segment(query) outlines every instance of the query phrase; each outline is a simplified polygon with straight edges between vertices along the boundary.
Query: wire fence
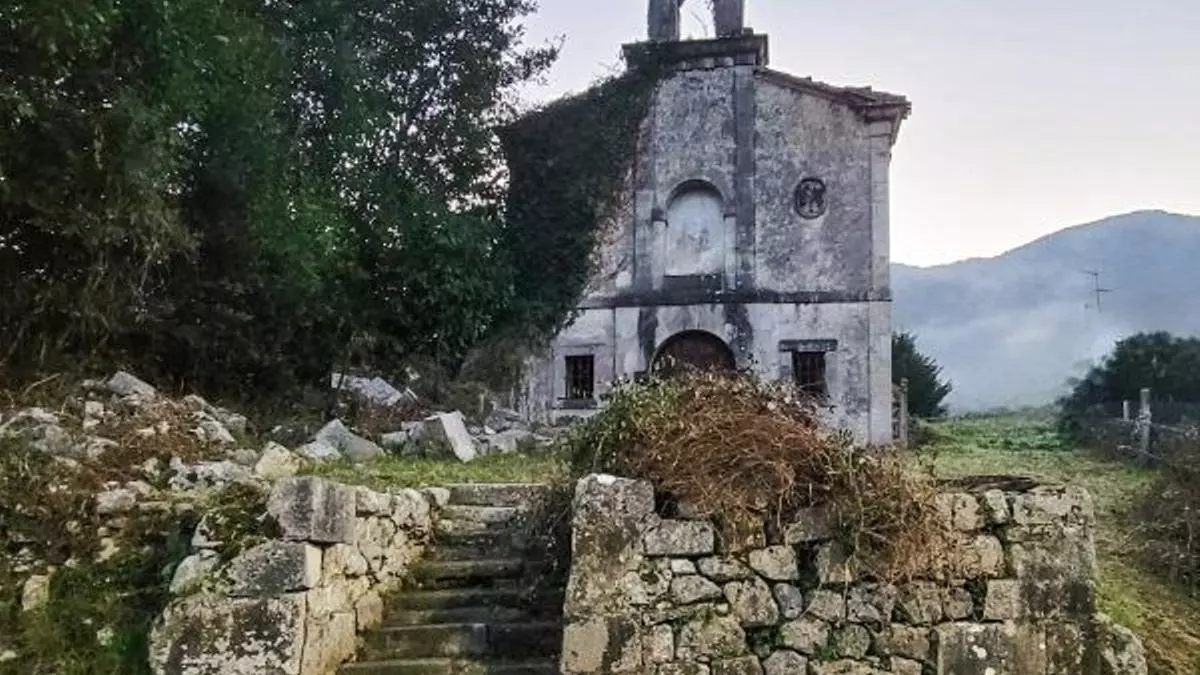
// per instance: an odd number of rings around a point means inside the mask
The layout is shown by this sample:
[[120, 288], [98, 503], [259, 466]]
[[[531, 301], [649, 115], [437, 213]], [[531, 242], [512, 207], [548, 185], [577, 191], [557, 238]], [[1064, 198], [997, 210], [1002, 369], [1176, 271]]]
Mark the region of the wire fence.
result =
[[1129, 459], [1139, 466], [1166, 467], [1200, 475], [1200, 403], [1186, 402], [1152, 402], [1149, 391], [1144, 389], [1140, 402], [1118, 401], [1096, 405], [1072, 418], [1084, 439], [1100, 449]]

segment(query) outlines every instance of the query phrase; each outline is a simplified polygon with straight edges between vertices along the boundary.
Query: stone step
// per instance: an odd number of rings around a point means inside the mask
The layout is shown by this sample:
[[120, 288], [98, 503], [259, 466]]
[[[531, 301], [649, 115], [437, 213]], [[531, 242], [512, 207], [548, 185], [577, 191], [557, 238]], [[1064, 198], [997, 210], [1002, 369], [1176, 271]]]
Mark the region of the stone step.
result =
[[467, 658], [488, 656], [518, 659], [525, 658], [550, 657], [558, 653], [561, 643], [562, 626], [560, 622], [526, 622], [522, 623], [470, 623], [393, 627], [382, 628], [367, 634], [362, 654], [369, 660], [416, 658]]
[[474, 623], [510, 623], [533, 620], [535, 618], [528, 608], [516, 607], [494, 606], [479, 605], [446, 609], [418, 610], [401, 610], [389, 612], [384, 622], [384, 627], [418, 626], [424, 625]]
[[434, 531], [435, 541], [440, 541], [448, 539], [495, 536], [511, 533], [508, 523], [491, 523], [472, 520], [458, 520], [439, 518], [434, 523]]
[[339, 672], [343, 675], [554, 675], [558, 673], [558, 664], [556, 660], [548, 659], [502, 662], [487, 662], [460, 660], [445, 658], [426, 658], [424, 659], [406, 659], [355, 663], [343, 667]]
[[521, 557], [466, 560], [426, 560], [415, 565], [412, 570], [413, 577], [421, 588], [448, 587], [458, 587], [470, 585], [495, 585], [499, 582], [514, 582], [525, 572], [525, 562]]
[[[442, 610], [481, 606], [490, 607], [527, 607], [530, 602], [530, 595], [522, 589], [516, 588], [500, 589], [471, 587], [434, 590], [411, 590], [389, 597], [385, 604], [385, 618], [393, 611]], [[544, 595], [541, 603], [561, 607], [563, 599], [563, 593]]]
[[543, 484], [456, 484], [444, 486], [450, 491], [449, 505], [529, 507], [547, 494], [549, 487]]
[[439, 511], [440, 518], [444, 520], [474, 522], [492, 525], [504, 525], [513, 521], [524, 512], [521, 508], [513, 506], [448, 505]]

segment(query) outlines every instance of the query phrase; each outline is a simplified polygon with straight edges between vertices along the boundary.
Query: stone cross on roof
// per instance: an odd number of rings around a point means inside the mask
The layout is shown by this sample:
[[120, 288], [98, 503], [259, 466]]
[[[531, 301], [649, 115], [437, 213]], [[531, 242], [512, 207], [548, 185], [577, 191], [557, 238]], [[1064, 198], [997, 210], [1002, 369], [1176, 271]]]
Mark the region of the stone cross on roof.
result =
[[[649, 0], [648, 17], [648, 36], [651, 41], [658, 42], [678, 41], [680, 37], [680, 8], [685, 0]], [[730, 37], [742, 35], [744, 31], [745, 0], [712, 0], [713, 16], [717, 37]]]

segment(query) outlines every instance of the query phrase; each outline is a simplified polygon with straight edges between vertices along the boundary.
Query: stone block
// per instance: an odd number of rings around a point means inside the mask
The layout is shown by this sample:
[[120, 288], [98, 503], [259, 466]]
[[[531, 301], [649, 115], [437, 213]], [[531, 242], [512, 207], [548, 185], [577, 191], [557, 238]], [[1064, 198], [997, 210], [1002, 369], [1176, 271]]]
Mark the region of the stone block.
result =
[[895, 675], [923, 675], [923, 665], [921, 662], [897, 657], [893, 657], [890, 661], [890, 672]]
[[698, 575], [685, 575], [671, 580], [670, 585], [671, 599], [678, 604], [692, 604], [703, 601], [713, 600], [722, 597], [722, 589], [709, 579]]
[[846, 598], [839, 592], [826, 589], [818, 589], [808, 593], [806, 599], [807, 613], [824, 620], [836, 622], [846, 619]]
[[692, 560], [684, 559], [672, 559], [670, 562], [670, 567], [672, 574], [679, 575], [688, 575], [697, 574], [697, 569], [696, 565]]
[[800, 616], [804, 608], [804, 601], [802, 592], [795, 586], [788, 584], [776, 584], [773, 589], [773, 593], [780, 610], [782, 617], [789, 620], [797, 618]]
[[762, 662], [764, 675], [803, 675], [808, 671], [806, 658], [798, 653], [790, 650], [780, 650], [774, 652]]
[[357, 652], [356, 619], [354, 612], [339, 612], [319, 621], [309, 617], [306, 629], [306, 636], [302, 660], [302, 673], [332, 673], [343, 663], [352, 657]]
[[952, 496], [953, 516], [952, 522], [954, 529], [965, 532], [972, 532], [981, 528], [984, 523], [983, 515], [979, 507], [979, 503], [973, 495], [965, 493], [955, 493]]
[[757, 657], [753, 656], [740, 657], [740, 658], [717, 661], [713, 663], [711, 669], [712, 675], [764, 675], [763, 669]]
[[751, 551], [748, 556], [749, 566], [760, 575], [770, 581], [791, 581], [799, 578], [799, 571], [796, 552], [792, 546], [775, 546]]
[[1088, 533], [1077, 528], [1068, 530], [1054, 539], [1009, 544], [1009, 571], [1021, 581], [1024, 615], [1031, 618], [1044, 618], [1068, 616], [1081, 618], [1091, 616], [1095, 607], [1095, 552]]
[[158, 394], [154, 387], [126, 371], [118, 371], [103, 383], [104, 388], [120, 397], [135, 396], [148, 400], [156, 398]]
[[269, 514], [275, 518], [282, 531], [283, 537], [288, 540], [330, 544], [343, 543], [353, 543], [355, 527], [356, 494], [355, 489], [312, 477], [280, 479], [274, 486], [268, 501], [267, 509]]
[[248, 675], [252, 673], [270, 673], [278, 675], [300, 675], [305, 641], [306, 605], [304, 594], [291, 594], [273, 598], [233, 599], [220, 595], [201, 595], [191, 596], [169, 606], [155, 625], [150, 638], [149, 661], [152, 672], [161, 675]]
[[907, 623], [919, 625], [933, 624], [941, 621], [943, 616], [943, 608], [941, 590], [938, 586], [928, 582], [913, 582], [900, 587], [900, 591], [897, 606], [898, 616]]
[[436, 451], [446, 458], [455, 458], [463, 462], [469, 462], [479, 456], [475, 441], [467, 430], [462, 414], [458, 411], [451, 413], [436, 414], [425, 419], [415, 435], [427, 447]]
[[776, 625], [780, 619], [780, 611], [774, 599], [771, 588], [760, 578], [747, 581], [735, 581], [724, 585], [724, 593], [734, 615], [744, 627], [764, 627]]
[[322, 443], [337, 449], [342, 456], [355, 462], [363, 462], [383, 456], [385, 452], [381, 447], [369, 440], [353, 433], [339, 420], [335, 418], [315, 434], [314, 442]]
[[1020, 618], [1023, 613], [1023, 600], [1021, 583], [1016, 580], [992, 580], [987, 583], [982, 619], [990, 621], [1002, 621]]
[[710, 675], [709, 665], [702, 663], [670, 663], [661, 665], [657, 670], [657, 675]]
[[730, 658], [744, 655], [747, 650], [746, 635], [737, 619], [730, 616], [709, 615], [691, 620], [684, 624], [680, 630], [675, 654], [679, 660], [710, 659]]
[[368, 516], [391, 515], [392, 497], [388, 494], [376, 492], [368, 488], [359, 486], [356, 490], [356, 514], [362, 516]]
[[1012, 503], [1012, 519], [1016, 525], [1076, 524], [1091, 524], [1094, 520], [1094, 507], [1090, 494], [1084, 489], [1077, 487], [1042, 486], [1015, 496]]
[[1003, 575], [1005, 564], [1005, 554], [1003, 545], [998, 538], [990, 535], [978, 535], [960, 542], [954, 552], [954, 566], [955, 576], [968, 579], [987, 578], [994, 578]]
[[890, 675], [885, 671], [870, 664], [852, 660], [844, 659], [835, 661], [821, 662], [810, 662], [809, 675]]
[[670, 625], [663, 624], [651, 627], [643, 634], [643, 664], [661, 664], [670, 662], [674, 658], [675, 648], [674, 634]]
[[970, 592], [960, 587], [943, 589], [942, 597], [943, 603], [943, 614], [947, 620], [962, 620], [971, 617], [974, 612], [974, 600]]
[[850, 623], [836, 628], [833, 633], [833, 642], [840, 656], [856, 659], [864, 657], [867, 653], [871, 644], [871, 635], [863, 625]]
[[286, 593], [306, 590], [314, 587], [320, 582], [322, 565], [321, 551], [317, 547], [301, 542], [268, 541], [243, 552], [230, 562], [225, 572], [230, 584], [229, 594], [233, 597], [270, 597]]
[[207, 575], [216, 568], [220, 561], [220, 555], [214, 551], [203, 549], [181, 561], [175, 570], [168, 590], [175, 596], [188, 593], [199, 587]]
[[783, 647], [811, 656], [820, 652], [827, 647], [830, 633], [829, 625], [825, 622], [811, 617], [805, 617], [783, 624], [779, 634], [779, 644]]
[[848, 621], [859, 623], [885, 623], [890, 621], [898, 595], [896, 587], [889, 584], [865, 584], [851, 587], [846, 595], [846, 617]]
[[696, 556], [711, 555], [715, 547], [715, 533], [712, 524], [707, 521], [683, 520], [663, 520], [645, 534], [643, 539], [645, 554], [649, 556]]
[[924, 661], [929, 658], [931, 651], [930, 629], [926, 627], [916, 627], [897, 624], [893, 624], [889, 632], [888, 641], [888, 651], [892, 655], [919, 661]]
[[1010, 623], [990, 624], [950, 623], [937, 626], [934, 654], [935, 672], [939, 675], [995, 675], [999, 673], [1044, 673], [1047, 669], [1045, 643], [1045, 636], [1033, 626]]
[[698, 567], [701, 574], [719, 583], [724, 583], [730, 581], [748, 579], [754, 576], [753, 572], [745, 565], [733, 558], [721, 557], [711, 557], [698, 560]]
[[382, 623], [384, 615], [384, 603], [378, 592], [371, 591], [366, 593], [356, 601], [354, 605], [357, 630], [361, 632], [374, 629]]
[[367, 560], [356, 546], [347, 544], [336, 544], [323, 550], [323, 578], [329, 580], [343, 577], [352, 578], [364, 575], [370, 570]]
[[635, 620], [616, 617], [609, 618], [597, 617], [586, 621], [569, 623], [564, 629], [564, 639], [560, 670], [565, 674], [637, 672], [641, 668], [643, 651], [641, 626]]
[[1001, 490], [993, 489], [984, 492], [979, 498], [982, 512], [987, 523], [991, 525], [1003, 525], [1008, 523], [1012, 517], [1011, 511], [1006, 493]]

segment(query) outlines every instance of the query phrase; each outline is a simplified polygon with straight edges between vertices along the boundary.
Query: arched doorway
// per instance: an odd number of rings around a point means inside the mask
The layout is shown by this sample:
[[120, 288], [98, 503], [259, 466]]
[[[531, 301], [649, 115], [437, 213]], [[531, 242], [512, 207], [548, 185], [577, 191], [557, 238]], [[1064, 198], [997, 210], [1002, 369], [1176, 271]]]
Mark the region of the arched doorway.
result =
[[724, 341], [709, 332], [694, 330], [675, 334], [663, 343], [655, 355], [651, 365], [651, 372], [668, 376], [688, 367], [704, 370], [719, 370], [732, 371], [736, 369], [734, 354]]

